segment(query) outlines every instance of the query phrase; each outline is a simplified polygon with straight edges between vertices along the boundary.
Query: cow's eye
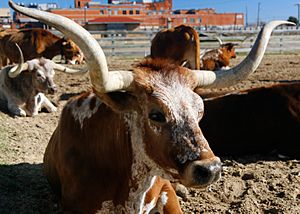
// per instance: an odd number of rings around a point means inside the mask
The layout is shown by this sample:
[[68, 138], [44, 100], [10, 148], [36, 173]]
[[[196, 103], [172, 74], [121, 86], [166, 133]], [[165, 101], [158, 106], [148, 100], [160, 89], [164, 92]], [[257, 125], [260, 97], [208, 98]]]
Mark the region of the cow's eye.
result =
[[162, 123], [166, 122], [166, 120], [165, 116], [162, 112], [158, 111], [151, 111], [153, 112], [149, 113], [149, 119], [156, 122]]

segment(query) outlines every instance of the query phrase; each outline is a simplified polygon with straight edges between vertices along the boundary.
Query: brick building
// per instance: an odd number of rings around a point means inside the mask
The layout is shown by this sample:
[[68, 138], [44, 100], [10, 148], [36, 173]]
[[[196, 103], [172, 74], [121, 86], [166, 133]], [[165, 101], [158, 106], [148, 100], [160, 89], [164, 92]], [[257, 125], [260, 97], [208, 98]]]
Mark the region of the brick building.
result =
[[[160, 28], [174, 26], [181, 24], [186, 24], [198, 28], [202, 26], [243, 27], [244, 25], [244, 13], [218, 13], [213, 9], [202, 9], [180, 10], [172, 10], [172, 0], [139, 0], [132, 2], [128, 0], [108, 0], [108, 4], [101, 4], [98, 2], [94, 2], [91, 0], [74, 0], [74, 8], [50, 8], [49, 11], [56, 14], [62, 15], [74, 20], [76, 22], [89, 28], [93, 25], [92, 29], [97, 29], [97, 24], [99, 24], [99, 29], [117, 29], [117, 25], [122, 29], [134, 30], [132, 29]], [[123, 20], [121, 25], [115, 22], [117, 20]], [[105, 20], [105, 23], [101, 24], [99, 20]], [[125, 21], [124, 17], [129, 18]]]

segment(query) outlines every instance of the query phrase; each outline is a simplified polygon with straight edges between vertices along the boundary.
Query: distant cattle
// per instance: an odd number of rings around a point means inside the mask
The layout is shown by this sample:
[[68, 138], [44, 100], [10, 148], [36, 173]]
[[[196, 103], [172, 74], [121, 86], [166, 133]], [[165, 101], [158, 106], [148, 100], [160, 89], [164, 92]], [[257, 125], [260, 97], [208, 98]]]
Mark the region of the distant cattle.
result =
[[[37, 28], [32, 29], [6, 30], [0, 33], [0, 55], [2, 59], [5, 58], [10, 60], [10, 62], [17, 63], [19, 59], [18, 51], [15, 45], [17, 43], [23, 52], [24, 59], [25, 61], [30, 60], [36, 58], [43, 57], [48, 59], [52, 59], [55, 55], [61, 55], [66, 56], [66, 61], [78, 60], [78, 56], [82, 55], [80, 49], [71, 40], [59, 37], [46, 30]], [[6, 65], [5, 60], [2, 60], [2, 66]]]
[[163, 30], [157, 33], [153, 39], [151, 43], [151, 52], [150, 57], [155, 58], [172, 59], [178, 65], [186, 64], [184, 65], [191, 69], [200, 69], [200, 42], [198, 34], [196, 30], [189, 26], [181, 25], [174, 28], [170, 29]]
[[66, 64], [83, 64], [84, 60], [84, 56], [82, 52], [79, 48], [72, 40], [68, 40], [64, 45], [64, 47], [61, 54], [62, 58], [64, 59]]
[[35, 59], [28, 61], [24, 63], [22, 53], [19, 47], [17, 46], [20, 56], [20, 63], [15, 66], [8, 66], [0, 70], [0, 99], [6, 102], [7, 107], [10, 113], [17, 116], [33, 116], [37, 115], [39, 110], [44, 107], [50, 112], [56, 111], [56, 107], [48, 100], [44, 93], [52, 93], [56, 92], [56, 86], [53, 80], [54, 74], [54, 69], [70, 73], [77, 72], [77, 70], [73, 70], [56, 64], [50, 60], [43, 58]]
[[275, 153], [295, 158], [300, 158], [300, 87], [300, 81], [286, 83], [278, 83], [271, 86], [261, 87], [241, 91], [237, 91], [215, 97], [215, 95], [206, 94], [205, 105], [205, 114], [199, 125], [214, 151], [223, 156], [263, 154], [263, 155]]
[[222, 44], [224, 43], [220, 42], [220, 47], [218, 48], [206, 51], [201, 58], [200, 62], [200, 66], [202, 70], [207, 70], [214, 71], [224, 69], [228, 69], [230, 64], [230, 60], [233, 58], [236, 58], [236, 54], [235, 49], [236, 44], [232, 43], [228, 43]]
[[52, 188], [58, 196], [65, 212], [76, 213], [148, 213], [161, 206], [164, 213], [182, 213], [177, 199], [169, 183], [164, 180], [173, 177], [178, 178], [186, 186], [201, 188], [211, 184], [219, 179], [221, 172], [221, 163], [219, 158], [215, 156], [204, 136], [198, 124], [204, 113], [203, 99], [193, 91], [202, 87], [212, 88], [229, 86], [244, 79], [257, 68], [263, 56], [272, 31], [277, 25], [289, 23], [285, 21], [274, 21], [266, 25], [260, 33], [250, 53], [240, 65], [223, 72], [216, 72], [193, 70], [179, 66], [166, 59], [146, 59], [136, 65], [129, 71], [109, 71], [107, 65], [105, 56], [98, 42], [84, 29], [73, 21], [55, 14], [23, 7], [16, 5], [10, 0], [9, 4], [17, 11], [55, 27], [75, 42], [81, 49], [85, 55], [94, 92], [87, 92], [70, 100], [63, 110], [59, 123], [50, 140], [45, 152], [44, 161], [44, 171]]

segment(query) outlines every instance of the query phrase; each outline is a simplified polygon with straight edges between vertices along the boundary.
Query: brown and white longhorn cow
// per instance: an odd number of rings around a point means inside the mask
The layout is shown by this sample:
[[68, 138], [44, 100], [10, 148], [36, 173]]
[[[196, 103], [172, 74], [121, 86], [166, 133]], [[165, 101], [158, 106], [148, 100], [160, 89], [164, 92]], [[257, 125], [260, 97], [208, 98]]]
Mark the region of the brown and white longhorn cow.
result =
[[151, 43], [151, 55], [150, 53], [151, 58], [157, 58], [170, 59], [174, 60], [174, 64], [181, 65], [186, 62], [185, 67], [192, 69], [200, 69], [200, 42], [198, 34], [192, 27], [184, 25], [180, 25], [176, 27], [171, 29], [165, 29], [157, 33], [153, 39]]
[[219, 39], [220, 43], [220, 47], [215, 49], [210, 50], [204, 53], [200, 60], [200, 66], [202, 70], [207, 70], [214, 71], [224, 69], [228, 69], [230, 64], [230, 60], [233, 58], [236, 58], [235, 45], [237, 44], [231, 43], [227, 43], [223, 44]]
[[85, 55], [94, 92], [88, 92], [70, 100], [63, 110], [59, 124], [52, 136], [46, 150], [44, 158], [44, 167], [46, 175], [52, 187], [59, 197], [65, 211], [82, 213], [148, 213], [160, 205], [165, 213], [182, 213], [177, 199], [169, 183], [159, 179], [173, 176], [179, 179], [184, 185], [198, 188], [205, 187], [219, 179], [221, 171], [221, 161], [211, 150], [198, 124], [204, 113], [203, 99], [193, 91], [199, 87], [222, 87], [234, 84], [245, 78], [257, 68], [264, 54], [272, 29], [281, 24], [290, 23], [285, 21], [275, 21], [266, 25], [260, 33], [257, 40], [250, 53], [240, 65], [224, 72], [216, 72], [192, 70], [173, 64], [166, 60], [148, 59], [138, 64], [130, 71], [108, 71], [106, 59], [102, 50], [97, 41], [83, 28], [67, 18], [57, 15], [19, 6], [9, 1], [11, 7], [19, 12], [43, 22], [54, 27], [72, 39], [81, 49]]
[[10, 62], [19, 63], [19, 56], [18, 51], [15, 44], [18, 44], [21, 49], [23, 53], [24, 59], [26, 61], [36, 58], [45, 57], [43, 58], [52, 59], [55, 55], [60, 55], [65, 56], [67, 62], [72, 62], [77, 60], [81, 63], [83, 58], [82, 53], [76, 44], [75, 44], [69, 39], [61, 38], [57, 36], [46, 30], [37, 28], [31, 29], [9, 30], [0, 33], [0, 56], [2, 60], [2, 66], [5, 66], [8, 58]]

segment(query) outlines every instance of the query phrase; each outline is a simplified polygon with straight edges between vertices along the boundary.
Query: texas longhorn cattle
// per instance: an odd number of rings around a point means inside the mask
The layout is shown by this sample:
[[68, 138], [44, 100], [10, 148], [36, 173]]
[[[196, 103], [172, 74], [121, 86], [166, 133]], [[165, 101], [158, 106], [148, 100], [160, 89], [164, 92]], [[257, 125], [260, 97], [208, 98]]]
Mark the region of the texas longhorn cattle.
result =
[[214, 155], [200, 129], [198, 123], [202, 118], [204, 110], [203, 99], [193, 91], [200, 87], [214, 88], [228, 86], [236, 83], [245, 78], [257, 68], [265, 51], [272, 29], [281, 24], [290, 23], [285, 21], [274, 21], [266, 25], [260, 33], [250, 53], [245, 59], [240, 66], [234, 67], [225, 72], [215, 72], [195, 70], [191, 70], [172, 63], [168, 60], [148, 59], [139, 63], [130, 71], [108, 71], [105, 55], [98, 43], [87, 31], [73, 21], [58, 15], [19, 6], [9, 1], [10, 6], [17, 11], [54, 27], [72, 39], [81, 49], [85, 55], [94, 92], [87, 92], [70, 100], [63, 110], [60, 121], [47, 146], [44, 158], [44, 169], [49, 182], [53, 189], [59, 197], [65, 211], [85, 213], [148, 213], [161, 204], [165, 213], [182, 213], [176, 196], [169, 191], [170, 184], [159, 180], [161, 178], [177, 177], [185, 186], [204, 187], [219, 179], [221, 171], [221, 163], [219, 158]]
[[[300, 132], [300, 83], [296, 81], [292, 82], [279, 83], [269, 86], [256, 88], [240, 91], [231, 92], [227, 94], [207, 98], [204, 103], [206, 108], [205, 115], [201, 121], [200, 126], [210, 144], [218, 154], [230, 156], [236, 155], [269, 154], [273, 152], [287, 156], [296, 158], [300, 158], [300, 146], [299, 142]], [[204, 96], [211, 96], [209, 94]]]
[[[17, 63], [19, 60], [19, 56], [18, 51], [15, 44], [18, 44], [22, 51], [25, 61], [37, 58], [43, 57], [48, 59], [52, 59], [55, 55], [61, 55], [66, 56], [66, 61], [69, 62], [79, 60], [81, 63], [82, 53], [78, 47], [69, 39], [61, 38], [57, 36], [46, 30], [37, 28], [32, 29], [23, 29], [11, 31], [10, 29], [8, 33], [4, 32], [6, 31], [0, 33], [0, 55], [2, 59], [7, 58], [11, 62]], [[5, 66], [5, 60], [2, 60], [3, 62], [2, 66]]]
[[30, 60], [24, 63], [23, 55], [17, 44], [16, 46], [20, 56], [20, 63], [15, 66], [7, 66], [0, 71], [0, 96], [1, 100], [5, 101], [8, 109], [11, 114], [18, 116], [33, 116], [37, 115], [39, 110], [44, 107], [50, 112], [56, 111], [56, 107], [48, 100], [44, 93], [54, 93], [56, 90], [56, 86], [53, 80], [54, 74], [54, 69], [65, 72], [70, 73], [79, 72], [76, 70], [70, 69], [60, 65], [56, 64], [48, 59], [42, 58]]
[[192, 69], [200, 69], [200, 42], [198, 34], [191, 26], [181, 25], [171, 29], [165, 29], [157, 33], [153, 39], [151, 43], [151, 55], [150, 53], [151, 58], [155, 58], [172, 59], [176, 64], [180, 65], [185, 64], [185, 67]]
[[203, 70], [207, 70], [214, 71], [224, 69], [228, 69], [230, 64], [230, 60], [233, 58], [236, 58], [236, 54], [235, 49], [236, 44], [232, 43], [224, 43], [219, 39], [221, 38], [217, 38], [220, 44], [219, 48], [214, 49], [206, 51], [201, 57], [200, 60], [200, 68]]

